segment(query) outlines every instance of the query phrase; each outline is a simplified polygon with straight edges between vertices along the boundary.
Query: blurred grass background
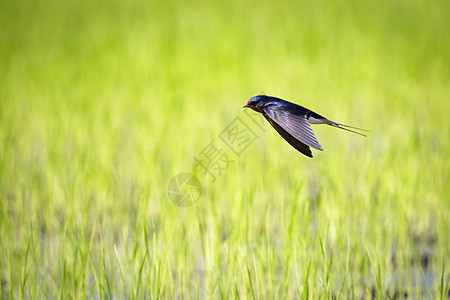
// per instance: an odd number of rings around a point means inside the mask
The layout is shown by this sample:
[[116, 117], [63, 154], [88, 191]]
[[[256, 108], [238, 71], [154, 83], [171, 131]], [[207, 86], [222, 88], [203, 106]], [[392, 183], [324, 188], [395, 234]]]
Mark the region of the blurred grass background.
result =
[[[416, 295], [447, 298], [449, 288], [450, 212], [449, 163], [450, 149], [450, 76], [449, 1], [441, 1], [257, 1], [0, 1], [0, 242], [1, 298], [214, 298], [264, 298], [401, 297]], [[189, 208], [176, 207], [166, 196], [167, 182], [178, 173], [192, 170], [194, 158], [209, 142], [218, 140], [218, 135], [241, 111], [248, 98], [263, 92], [301, 104], [331, 119], [371, 130], [367, 139], [325, 126], [313, 127], [325, 151], [308, 160], [287, 144], [268, 124], [258, 138], [215, 183], [206, 184], [200, 201]]]

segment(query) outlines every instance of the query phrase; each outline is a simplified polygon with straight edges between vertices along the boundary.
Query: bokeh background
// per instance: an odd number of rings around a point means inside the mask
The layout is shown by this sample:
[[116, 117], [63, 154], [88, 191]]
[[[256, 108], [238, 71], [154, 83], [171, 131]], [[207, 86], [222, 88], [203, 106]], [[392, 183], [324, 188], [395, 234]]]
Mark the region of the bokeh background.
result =
[[[25, 298], [302, 298], [365, 298], [448, 297], [450, 272], [450, 160], [450, 37], [449, 1], [384, 0], [378, 1], [199, 1], [44, 1], [0, 0], [0, 268], [2, 299]], [[195, 166], [195, 160], [210, 142], [224, 147], [220, 135], [236, 117], [251, 124], [242, 107], [250, 97], [261, 93], [277, 96], [300, 104], [334, 120], [370, 130], [366, 139], [325, 125], [313, 127], [325, 152], [314, 151], [314, 160], [303, 156], [284, 141], [268, 124], [214, 182]], [[169, 180], [180, 172], [196, 173], [203, 187], [200, 200], [186, 209], [173, 204], [166, 193]]]

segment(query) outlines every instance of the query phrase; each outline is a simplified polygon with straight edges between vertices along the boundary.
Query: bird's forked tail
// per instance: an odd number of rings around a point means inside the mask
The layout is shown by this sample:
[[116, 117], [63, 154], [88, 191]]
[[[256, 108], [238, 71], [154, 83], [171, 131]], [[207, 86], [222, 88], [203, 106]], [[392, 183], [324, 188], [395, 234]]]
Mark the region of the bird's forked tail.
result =
[[366, 135], [362, 133], [349, 129], [347, 128], [350, 128], [362, 131], [369, 132], [369, 131], [364, 129], [347, 125], [338, 123], [330, 120], [328, 120], [329, 122], [328, 124], [335, 127], [351, 132], [362, 136], [366, 137]]

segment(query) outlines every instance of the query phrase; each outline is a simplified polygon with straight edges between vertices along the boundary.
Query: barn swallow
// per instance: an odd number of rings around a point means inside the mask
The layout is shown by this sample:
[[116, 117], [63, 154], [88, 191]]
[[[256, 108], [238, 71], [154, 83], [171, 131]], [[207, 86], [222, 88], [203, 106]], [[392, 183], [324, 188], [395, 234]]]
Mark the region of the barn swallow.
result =
[[244, 107], [248, 107], [262, 114], [281, 136], [292, 146], [300, 152], [305, 155], [312, 158], [313, 156], [309, 147], [322, 151], [323, 150], [316, 137], [310, 124], [327, 124], [345, 130], [364, 136], [364, 134], [348, 129], [367, 131], [363, 129], [346, 125], [332, 121], [306, 108], [290, 102], [274, 97], [262, 95], [258, 95], [250, 99]]

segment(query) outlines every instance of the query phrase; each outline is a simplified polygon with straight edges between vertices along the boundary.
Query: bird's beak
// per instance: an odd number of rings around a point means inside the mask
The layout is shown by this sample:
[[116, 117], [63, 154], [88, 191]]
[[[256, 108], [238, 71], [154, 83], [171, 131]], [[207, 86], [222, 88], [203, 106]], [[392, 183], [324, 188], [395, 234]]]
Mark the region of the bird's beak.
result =
[[248, 105], [244, 105], [243, 108], [247, 107], [251, 107], [251, 106], [247, 104]]

